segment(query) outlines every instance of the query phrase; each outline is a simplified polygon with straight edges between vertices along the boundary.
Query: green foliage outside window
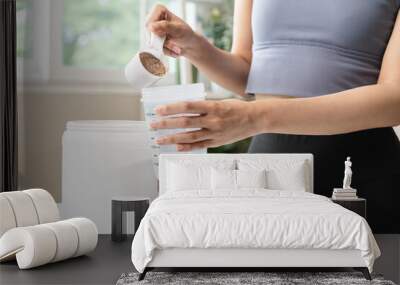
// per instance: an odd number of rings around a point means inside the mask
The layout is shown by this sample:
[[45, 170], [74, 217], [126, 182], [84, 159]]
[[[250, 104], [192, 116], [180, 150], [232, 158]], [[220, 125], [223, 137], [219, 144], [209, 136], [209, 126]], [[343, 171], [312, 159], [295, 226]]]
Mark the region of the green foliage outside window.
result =
[[224, 0], [221, 4], [217, 5], [213, 5], [207, 13], [203, 13], [200, 17], [205, 34], [208, 38], [212, 40], [213, 44], [217, 47], [221, 49], [229, 51], [232, 45], [233, 16], [234, 0]]
[[[63, 37], [63, 63], [67, 66], [73, 66], [83, 68], [111, 68], [118, 69], [123, 67], [138, 50], [140, 46], [140, 11], [143, 7], [140, 6], [143, 1], [137, 0], [64, 0]], [[155, 3], [161, 3], [167, 5], [172, 0], [148, 0], [145, 7], [147, 12]]]
[[247, 153], [249, 147], [251, 142], [251, 138], [248, 138], [231, 144], [229, 144], [214, 148], [210, 148], [208, 149], [208, 153]]
[[140, 0], [68, 0], [64, 2], [63, 35], [63, 61], [64, 65], [85, 68], [119, 68], [123, 67], [139, 48], [140, 40]]
[[16, 37], [17, 47], [16, 51], [17, 57], [24, 58], [30, 58], [32, 55], [32, 20], [31, 22], [32, 16], [32, 0], [16, 0], [16, 31], [17, 29]]

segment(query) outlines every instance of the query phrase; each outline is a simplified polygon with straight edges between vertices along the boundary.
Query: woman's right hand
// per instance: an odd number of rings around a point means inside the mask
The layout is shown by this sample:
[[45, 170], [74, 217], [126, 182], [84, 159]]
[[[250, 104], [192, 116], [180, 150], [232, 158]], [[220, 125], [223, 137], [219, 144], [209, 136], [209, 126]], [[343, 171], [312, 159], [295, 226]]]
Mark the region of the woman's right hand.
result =
[[198, 36], [188, 24], [168, 10], [165, 6], [159, 4], [154, 6], [148, 17], [146, 25], [149, 30], [159, 36], [166, 36], [166, 40], [164, 44], [164, 53], [173, 57], [186, 56], [195, 51]]

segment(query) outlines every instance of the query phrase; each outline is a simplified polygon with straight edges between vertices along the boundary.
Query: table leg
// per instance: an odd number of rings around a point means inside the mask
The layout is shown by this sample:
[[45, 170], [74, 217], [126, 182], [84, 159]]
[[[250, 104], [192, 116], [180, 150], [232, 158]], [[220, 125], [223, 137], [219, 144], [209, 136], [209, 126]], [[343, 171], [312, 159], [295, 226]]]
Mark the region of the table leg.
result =
[[135, 234], [143, 218], [149, 206], [149, 201], [141, 201], [141, 202], [136, 204], [135, 207]]
[[122, 231], [122, 203], [118, 201], [112, 201], [112, 241], [121, 241], [124, 239]]

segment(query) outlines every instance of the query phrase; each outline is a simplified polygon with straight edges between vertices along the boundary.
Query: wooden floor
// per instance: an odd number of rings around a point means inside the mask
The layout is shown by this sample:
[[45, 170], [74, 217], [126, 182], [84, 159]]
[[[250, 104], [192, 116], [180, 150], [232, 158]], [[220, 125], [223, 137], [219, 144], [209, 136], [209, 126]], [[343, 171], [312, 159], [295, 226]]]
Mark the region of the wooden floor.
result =
[[84, 256], [27, 270], [19, 270], [16, 262], [9, 262], [0, 264], [0, 285], [32, 284], [34, 285], [53, 284], [115, 284], [122, 273], [135, 271], [131, 262], [130, 255], [131, 239], [120, 243], [112, 242], [109, 235], [100, 235], [98, 245], [95, 251], [86, 256]]

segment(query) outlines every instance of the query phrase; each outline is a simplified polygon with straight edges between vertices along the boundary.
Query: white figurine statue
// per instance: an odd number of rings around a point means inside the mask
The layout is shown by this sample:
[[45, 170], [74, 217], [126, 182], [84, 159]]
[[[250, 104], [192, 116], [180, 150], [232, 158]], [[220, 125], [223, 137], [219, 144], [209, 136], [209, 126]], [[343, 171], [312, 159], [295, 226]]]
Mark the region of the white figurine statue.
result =
[[350, 157], [347, 157], [347, 160], [343, 163], [345, 164], [345, 168], [343, 184], [343, 189], [352, 189], [351, 185], [352, 175], [352, 171], [351, 166], [352, 168], [352, 162], [350, 161]]

